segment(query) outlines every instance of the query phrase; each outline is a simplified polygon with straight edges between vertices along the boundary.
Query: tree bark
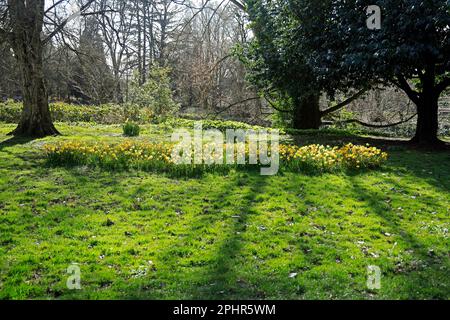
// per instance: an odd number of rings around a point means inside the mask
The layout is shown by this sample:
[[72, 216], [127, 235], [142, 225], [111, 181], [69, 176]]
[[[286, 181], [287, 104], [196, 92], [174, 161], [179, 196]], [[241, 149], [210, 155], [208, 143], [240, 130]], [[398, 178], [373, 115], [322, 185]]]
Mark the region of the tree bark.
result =
[[422, 87], [422, 91], [416, 100], [416, 104], [418, 113], [418, 116], [415, 135], [411, 142], [415, 144], [426, 145], [438, 145], [444, 143], [438, 139], [438, 104], [439, 94], [436, 88], [435, 83], [436, 74], [434, 65], [430, 64], [425, 68], [425, 72], [420, 77]]
[[294, 107], [293, 120], [293, 125], [294, 129], [319, 129], [321, 122], [321, 114], [319, 104], [319, 95], [312, 94], [303, 97], [299, 97], [296, 102]]
[[9, 134], [17, 136], [22, 135], [36, 137], [42, 137], [59, 133], [53, 125], [49, 109], [48, 98], [44, 80], [43, 65], [43, 45], [41, 37], [44, 11], [44, 0], [31, 0], [26, 3], [22, 0], [11, 1], [10, 8], [12, 15], [15, 20], [13, 26], [13, 49], [19, 65], [22, 78], [23, 109], [20, 121], [16, 129]]
[[424, 145], [433, 145], [442, 144], [442, 141], [438, 139], [438, 98], [428, 95], [424, 95], [420, 101], [417, 106], [418, 116], [415, 135], [411, 141], [412, 143]]

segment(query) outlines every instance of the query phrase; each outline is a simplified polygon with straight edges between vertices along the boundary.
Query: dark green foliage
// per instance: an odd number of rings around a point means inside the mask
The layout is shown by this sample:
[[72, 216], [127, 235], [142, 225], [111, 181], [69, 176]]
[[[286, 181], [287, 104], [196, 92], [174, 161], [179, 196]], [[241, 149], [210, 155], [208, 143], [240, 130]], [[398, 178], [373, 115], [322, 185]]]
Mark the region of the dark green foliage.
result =
[[296, 26], [295, 18], [289, 10], [288, 6], [280, 1], [273, 1], [269, 2], [257, 0], [247, 0], [249, 16], [251, 20], [251, 27], [255, 34], [255, 39], [246, 47], [241, 50], [243, 60], [251, 72], [250, 78], [262, 88], [268, 88], [273, 87], [294, 97], [303, 91], [310, 89], [315, 89], [311, 81], [315, 80], [305, 60], [301, 50], [297, 50], [298, 40], [292, 32]]
[[314, 71], [309, 65], [302, 46], [302, 40], [295, 31], [299, 28], [299, 23], [291, 11], [287, 2], [274, 1], [246, 0], [251, 26], [256, 37], [246, 46], [238, 48], [237, 52], [243, 62], [249, 70], [249, 80], [261, 90], [266, 98], [273, 101], [272, 106], [280, 112], [291, 114], [292, 120], [291, 125], [300, 129], [317, 128], [320, 124], [320, 118], [318, 100], [321, 90], [317, 83]]
[[138, 124], [130, 122], [126, 122], [123, 126], [123, 134], [126, 136], [132, 137], [139, 136], [140, 130], [140, 128]]
[[375, 4], [371, 0], [348, 1], [327, 0], [323, 1], [309, 0], [289, 0], [288, 2], [297, 24], [296, 35], [302, 42], [302, 50], [321, 87], [326, 88], [329, 93], [350, 88], [361, 88], [382, 83], [390, 83], [402, 89], [417, 106], [419, 115], [416, 136], [417, 142], [432, 143], [436, 141], [437, 127], [438, 98], [450, 83], [450, 40], [449, 36], [450, 16], [450, 5], [448, 1], [442, 0], [384, 0], [376, 2], [382, 13], [381, 30], [370, 30], [367, 26], [366, 6]]
[[370, 30], [366, 24], [366, 7], [375, 3], [369, 0], [362, 0], [354, 2], [347, 2], [332, 0], [319, 1], [309, 0], [290, 0], [289, 4], [299, 24], [298, 35], [303, 40], [303, 48], [308, 51], [308, 65], [313, 68], [323, 86], [332, 89], [350, 87], [358, 88], [368, 83], [375, 83], [385, 80], [393, 80], [400, 74], [408, 79], [418, 74], [418, 70], [423, 71], [430, 64], [437, 65], [437, 73], [442, 75], [449, 71], [450, 41], [448, 37], [448, 28], [450, 24], [449, 3], [444, 0], [385, 0], [375, 2], [381, 7], [382, 17], [381, 30]]

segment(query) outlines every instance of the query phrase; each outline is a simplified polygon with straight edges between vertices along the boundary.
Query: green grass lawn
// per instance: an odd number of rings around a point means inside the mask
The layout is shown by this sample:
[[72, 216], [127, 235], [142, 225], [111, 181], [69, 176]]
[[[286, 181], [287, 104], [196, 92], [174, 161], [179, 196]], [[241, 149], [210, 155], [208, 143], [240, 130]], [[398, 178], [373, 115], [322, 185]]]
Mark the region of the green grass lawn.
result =
[[[306, 175], [286, 172], [272, 177], [259, 176], [259, 171], [233, 171], [228, 174], [208, 174], [199, 178], [175, 179], [165, 175], [134, 171], [110, 172], [85, 167], [63, 168], [46, 166], [42, 146], [45, 142], [76, 139], [116, 141], [121, 139], [121, 126], [57, 125], [64, 135], [37, 140], [8, 140], [6, 133], [14, 127], [3, 123], [0, 127], [0, 200], [0, 299], [135, 299], [436, 299], [450, 299], [450, 243], [448, 230], [450, 226], [450, 152], [429, 153], [396, 146], [386, 148], [390, 155], [387, 165], [378, 170], [349, 174]], [[70, 290], [66, 288], [67, 268], [73, 261], [81, 267], [81, 290]], [[382, 273], [381, 290], [369, 290], [366, 285], [368, 265], [380, 266]], [[143, 126], [140, 139], [154, 141], [167, 139], [169, 132], [154, 126]], [[338, 143], [342, 137], [325, 135], [319, 137], [307, 135], [293, 139], [299, 143], [315, 142]], [[364, 138], [345, 136], [352, 141]]]

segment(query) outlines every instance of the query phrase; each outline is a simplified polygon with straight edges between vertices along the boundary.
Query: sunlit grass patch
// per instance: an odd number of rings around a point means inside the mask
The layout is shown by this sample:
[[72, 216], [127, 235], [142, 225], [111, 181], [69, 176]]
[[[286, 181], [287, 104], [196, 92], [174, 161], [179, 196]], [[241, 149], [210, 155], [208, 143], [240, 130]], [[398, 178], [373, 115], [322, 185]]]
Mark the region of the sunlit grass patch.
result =
[[[178, 178], [158, 173], [133, 170], [107, 170], [84, 165], [73, 167], [46, 167], [42, 145], [74, 141], [114, 145], [130, 141], [133, 145], [147, 141], [164, 143], [169, 137], [168, 132], [155, 125], [144, 125], [140, 138], [123, 138], [120, 125], [70, 125], [58, 123], [62, 136], [34, 140], [20, 139], [11, 140], [6, 135], [15, 125], [0, 125], [0, 228], [0, 299], [329, 299], [449, 299], [449, 272], [450, 186], [449, 153], [385, 147], [390, 152], [386, 163], [379, 170], [367, 170], [306, 175], [288, 170], [276, 176], [262, 177], [257, 170], [231, 170], [226, 174], [207, 174], [195, 179]], [[67, 289], [67, 266], [77, 262], [81, 269], [81, 290]], [[367, 289], [367, 265], [379, 266], [382, 272], [381, 289], [376, 291]], [[346, 140], [332, 141], [334, 136], [304, 136], [304, 145], [317, 144], [342, 146]], [[364, 145], [360, 137], [355, 136], [352, 143]]]

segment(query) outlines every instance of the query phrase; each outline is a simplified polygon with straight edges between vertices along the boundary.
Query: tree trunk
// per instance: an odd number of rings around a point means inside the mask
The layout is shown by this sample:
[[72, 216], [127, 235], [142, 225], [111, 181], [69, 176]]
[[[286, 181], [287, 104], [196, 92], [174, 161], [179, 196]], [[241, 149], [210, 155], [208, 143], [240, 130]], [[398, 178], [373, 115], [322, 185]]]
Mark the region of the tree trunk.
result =
[[418, 116], [415, 137], [410, 141], [417, 144], [426, 145], [435, 145], [443, 143], [437, 138], [438, 130], [438, 98], [431, 95], [424, 95], [420, 102], [417, 106]]
[[10, 8], [12, 15], [15, 19], [13, 34], [14, 39], [13, 44], [13, 49], [16, 56], [22, 77], [23, 110], [20, 121], [16, 129], [9, 134], [16, 136], [23, 135], [37, 137], [59, 134], [52, 122], [48, 102], [48, 97], [44, 82], [43, 63], [42, 55], [43, 51], [43, 46], [41, 37], [44, 9], [44, 0], [34, 0], [26, 3], [22, 1], [13, 2]]
[[319, 129], [321, 122], [321, 117], [319, 105], [319, 96], [314, 94], [303, 97], [298, 98], [296, 102], [294, 107], [293, 122], [293, 127], [296, 129]]
[[411, 142], [416, 144], [425, 145], [438, 145], [444, 143], [437, 138], [438, 130], [438, 103], [439, 95], [435, 87], [435, 65], [429, 65], [425, 68], [425, 72], [421, 78], [422, 91], [419, 96], [416, 102], [418, 116], [415, 135]]

